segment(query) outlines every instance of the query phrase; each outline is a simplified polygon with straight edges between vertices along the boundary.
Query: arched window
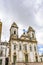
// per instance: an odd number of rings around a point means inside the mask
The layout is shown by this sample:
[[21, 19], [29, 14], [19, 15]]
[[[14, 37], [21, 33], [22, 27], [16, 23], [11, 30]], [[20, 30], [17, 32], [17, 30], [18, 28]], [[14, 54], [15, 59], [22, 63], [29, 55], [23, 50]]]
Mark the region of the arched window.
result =
[[16, 31], [14, 31], [14, 34], [16, 34]]

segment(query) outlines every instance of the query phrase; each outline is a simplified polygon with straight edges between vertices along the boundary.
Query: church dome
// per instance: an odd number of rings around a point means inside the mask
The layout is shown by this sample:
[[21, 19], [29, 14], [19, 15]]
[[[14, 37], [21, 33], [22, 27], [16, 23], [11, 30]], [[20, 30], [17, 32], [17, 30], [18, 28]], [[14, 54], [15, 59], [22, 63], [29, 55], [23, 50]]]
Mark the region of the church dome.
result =
[[22, 37], [26, 37], [26, 34], [24, 33], [20, 36]]
[[27, 39], [25, 38], [29, 39], [28, 35], [24, 33], [23, 33], [20, 38], [23, 39]]

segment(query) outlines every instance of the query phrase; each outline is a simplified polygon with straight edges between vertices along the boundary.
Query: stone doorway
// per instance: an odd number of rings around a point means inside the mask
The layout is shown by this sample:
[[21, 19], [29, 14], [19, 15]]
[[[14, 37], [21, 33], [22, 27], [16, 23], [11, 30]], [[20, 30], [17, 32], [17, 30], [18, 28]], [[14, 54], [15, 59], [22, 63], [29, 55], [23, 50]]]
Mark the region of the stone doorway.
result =
[[16, 53], [14, 53], [13, 60], [14, 65], [16, 61]]
[[28, 54], [25, 54], [25, 62], [28, 62]]

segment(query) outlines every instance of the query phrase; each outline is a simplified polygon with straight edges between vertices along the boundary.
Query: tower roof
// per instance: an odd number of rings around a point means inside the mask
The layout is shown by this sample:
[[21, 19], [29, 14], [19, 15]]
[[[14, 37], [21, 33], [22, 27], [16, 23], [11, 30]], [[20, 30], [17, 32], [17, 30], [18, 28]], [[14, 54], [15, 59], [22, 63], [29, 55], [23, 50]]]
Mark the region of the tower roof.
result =
[[18, 28], [17, 24], [14, 22], [13, 23], [11, 27], [13, 27]]
[[28, 32], [31, 31], [35, 32], [35, 30], [30, 26], [29, 25]]

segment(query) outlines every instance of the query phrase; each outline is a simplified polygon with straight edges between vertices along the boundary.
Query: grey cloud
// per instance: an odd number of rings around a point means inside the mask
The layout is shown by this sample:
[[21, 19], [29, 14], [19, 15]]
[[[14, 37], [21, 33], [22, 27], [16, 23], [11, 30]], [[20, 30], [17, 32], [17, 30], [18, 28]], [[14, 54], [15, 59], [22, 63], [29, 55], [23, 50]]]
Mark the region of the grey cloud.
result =
[[[40, 28], [43, 27], [43, 26], [40, 27], [39, 25], [36, 24], [35, 16], [40, 11], [41, 14], [41, 17], [43, 17], [42, 13], [43, 14], [43, 11], [42, 8], [43, 8], [43, 0], [40, 0], [41, 1], [41, 3], [39, 2], [39, 3], [37, 3], [37, 0], [0, 0], [0, 12], [4, 13], [4, 16], [3, 16], [3, 23], [5, 22], [6, 24], [2, 24], [6, 26], [3, 26], [3, 31], [5, 32], [3, 33], [5, 35], [6, 34], [6, 38], [8, 38], [8, 36], [9, 34], [7, 34], [7, 31], [8, 31], [8, 33], [9, 33], [9, 28], [10, 28], [10, 26], [13, 23], [14, 20], [16, 20], [17, 21], [17, 23], [19, 23], [23, 25], [26, 27], [30, 25], [36, 28], [35, 29], [39, 29]], [[9, 27], [8, 29], [7, 27]], [[5, 18], [5, 21], [4, 21]], [[10, 19], [12, 19], [10, 20]], [[13, 21], [12, 20], [13, 20]], [[6, 22], [5, 21], [6, 21]], [[6, 24], [7, 24], [7, 25]], [[10, 24], [10, 25], [9, 25]], [[6, 28], [5, 27], [6, 27]], [[5, 31], [6, 30], [6, 31]]]

